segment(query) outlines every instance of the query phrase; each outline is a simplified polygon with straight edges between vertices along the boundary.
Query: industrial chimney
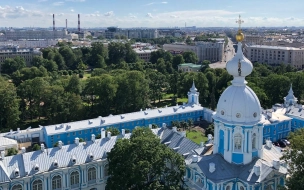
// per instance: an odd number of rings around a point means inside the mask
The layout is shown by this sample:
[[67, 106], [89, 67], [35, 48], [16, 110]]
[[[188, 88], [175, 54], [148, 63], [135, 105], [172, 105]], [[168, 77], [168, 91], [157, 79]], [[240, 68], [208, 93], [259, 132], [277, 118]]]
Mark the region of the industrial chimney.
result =
[[53, 31], [55, 31], [55, 17], [53, 13]]
[[80, 14], [78, 14], [78, 32], [80, 32]]

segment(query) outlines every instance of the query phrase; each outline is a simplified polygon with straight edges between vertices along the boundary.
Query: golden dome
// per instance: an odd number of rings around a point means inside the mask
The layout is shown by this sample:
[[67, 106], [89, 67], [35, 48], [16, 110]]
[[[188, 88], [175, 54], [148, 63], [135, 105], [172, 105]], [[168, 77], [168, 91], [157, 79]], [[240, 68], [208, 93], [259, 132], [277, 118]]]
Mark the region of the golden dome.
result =
[[239, 42], [242, 42], [244, 39], [244, 35], [241, 30], [238, 30], [238, 32], [236, 36], [236, 40]]

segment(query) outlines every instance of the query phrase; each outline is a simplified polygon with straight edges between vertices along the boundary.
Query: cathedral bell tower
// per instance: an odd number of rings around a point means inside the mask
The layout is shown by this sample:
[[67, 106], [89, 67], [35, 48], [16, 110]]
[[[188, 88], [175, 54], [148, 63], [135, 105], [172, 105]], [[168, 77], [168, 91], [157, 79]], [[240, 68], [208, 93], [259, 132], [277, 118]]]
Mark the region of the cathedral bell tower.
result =
[[215, 129], [214, 130], [214, 148], [213, 152], [221, 154], [224, 158], [224, 159], [230, 163], [241, 164], [247, 164], [251, 162], [253, 158], [262, 156], [263, 134], [263, 126], [261, 112], [261, 106], [258, 98], [252, 89], [246, 85], [248, 83], [245, 79], [252, 71], [253, 67], [252, 63], [243, 55], [242, 48], [242, 43], [244, 36], [241, 30], [241, 23], [243, 22], [240, 17], [237, 22], [239, 25], [239, 29], [235, 39], [238, 41], [238, 46], [236, 55], [227, 63], [226, 68], [229, 74], [233, 75], [232, 85], [227, 88], [222, 94], [218, 102], [216, 113], [213, 117]]
[[199, 92], [197, 92], [197, 90], [195, 86], [194, 79], [193, 82], [192, 87], [191, 87], [189, 92], [188, 93], [188, 104], [192, 105], [193, 104], [200, 105], [199, 102]]

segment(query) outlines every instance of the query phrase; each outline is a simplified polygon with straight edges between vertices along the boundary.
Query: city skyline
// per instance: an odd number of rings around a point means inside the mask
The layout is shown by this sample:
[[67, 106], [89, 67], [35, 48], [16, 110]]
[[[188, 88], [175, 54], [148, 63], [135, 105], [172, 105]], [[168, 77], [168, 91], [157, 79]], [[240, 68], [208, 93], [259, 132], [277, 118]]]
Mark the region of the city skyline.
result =
[[186, 26], [209, 27], [238, 27], [235, 22], [240, 14], [245, 21], [243, 27], [251, 27], [304, 26], [304, 17], [302, 18], [301, 12], [304, 2], [299, 0], [294, 0], [292, 3], [281, 0], [272, 0], [264, 1], [260, 0], [252, 1], [218, 0], [203, 2], [199, 0], [191, 0], [191, 2], [180, 0], [162, 0], [158, 1], [148, 0], [143, 1], [137, 0], [128, 1], [120, 0], [109, 1], [105, 0], [28, 0], [25, 2], [22, 0], [12, 0], [0, 5], [0, 23], [2, 27], [52, 27], [52, 14], [55, 14], [56, 27], [65, 27], [65, 20], [68, 19], [68, 27], [77, 28], [77, 14], [80, 14], [81, 20], [81, 27], [106, 27], [110, 26], [127, 27], [182, 27]]

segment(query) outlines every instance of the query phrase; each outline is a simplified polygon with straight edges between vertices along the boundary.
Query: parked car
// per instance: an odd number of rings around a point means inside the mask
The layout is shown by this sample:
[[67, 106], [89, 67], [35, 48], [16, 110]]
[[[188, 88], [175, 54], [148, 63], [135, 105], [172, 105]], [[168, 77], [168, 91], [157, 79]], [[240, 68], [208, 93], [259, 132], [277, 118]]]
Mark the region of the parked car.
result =
[[279, 143], [278, 142], [274, 142], [273, 145], [280, 147]]
[[277, 141], [279, 143], [280, 147], [284, 148], [285, 146], [286, 148], [286, 143], [281, 139]]
[[282, 141], [285, 142], [286, 145], [290, 145], [290, 141], [286, 140], [288, 139], [283, 138]]

